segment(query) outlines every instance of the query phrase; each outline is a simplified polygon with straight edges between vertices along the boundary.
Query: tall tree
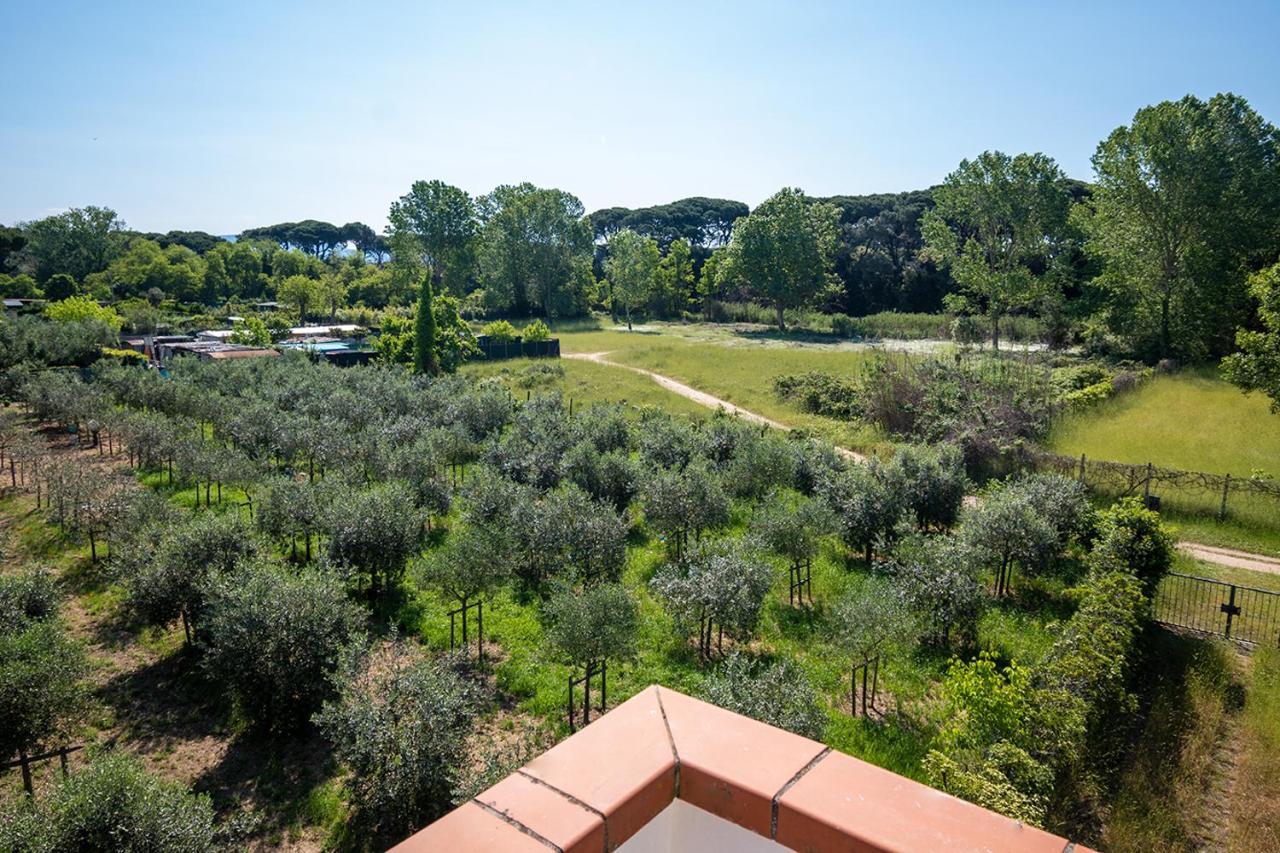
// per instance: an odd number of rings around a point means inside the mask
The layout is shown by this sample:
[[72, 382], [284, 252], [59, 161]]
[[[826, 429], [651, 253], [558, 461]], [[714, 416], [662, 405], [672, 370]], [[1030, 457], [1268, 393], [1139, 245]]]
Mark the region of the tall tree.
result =
[[828, 285], [838, 212], [835, 207], [824, 203], [810, 203], [799, 188], [784, 188], [761, 204], [749, 215], [736, 224], [719, 272], [722, 280], [743, 282], [774, 307], [779, 329], [785, 329], [784, 310], [810, 304]]
[[1049, 292], [1054, 280], [1044, 269], [1065, 229], [1070, 200], [1063, 174], [1051, 157], [1039, 153], [1010, 156], [998, 151], [986, 151], [973, 160], [964, 160], [934, 192], [937, 207], [924, 215], [922, 229], [931, 254], [949, 266], [960, 289], [960, 298], [951, 300], [951, 307], [983, 315], [990, 323], [992, 346], [998, 350], [1001, 319], [1012, 311], [1032, 306]]
[[1249, 303], [1244, 281], [1249, 272], [1274, 259], [1280, 219], [1280, 134], [1239, 96], [1219, 93], [1206, 102], [1190, 96], [1140, 109], [1130, 125], [1118, 128], [1100, 143], [1092, 160], [1097, 180], [1093, 196], [1094, 211], [1080, 210], [1079, 219], [1088, 237], [1086, 248], [1106, 263], [1100, 282], [1110, 298], [1103, 319], [1145, 357], [1220, 355], [1230, 350], [1234, 331], [1248, 317]]
[[461, 294], [472, 270], [474, 245], [478, 227], [476, 204], [465, 191], [438, 180], [415, 182], [408, 193], [392, 204], [389, 215], [389, 231], [392, 243], [403, 252], [410, 246], [417, 261], [429, 268], [436, 291], [448, 290]]
[[34, 260], [37, 281], [43, 283], [56, 273], [65, 273], [80, 281], [90, 274], [103, 270], [123, 250], [125, 239], [124, 224], [112, 209], [89, 206], [84, 208], [76, 208], [23, 225], [27, 240], [24, 251]]
[[678, 317], [688, 306], [694, 290], [694, 276], [691, 244], [682, 237], [673, 241], [659, 264], [654, 291], [650, 299], [651, 306], [661, 317]]
[[422, 282], [416, 317], [414, 345], [414, 373], [433, 375], [440, 373], [435, 351], [436, 324], [433, 310], [432, 275], [424, 275]]
[[656, 242], [629, 229], [623, 229], [613, 235], [609, 242], [609, 256], [605, 265], [606, 274], [612, 285], [613, 299], [624, 309], [628, 330], [632, 330], [632, 310], [646, 301], [654, 287], [659, 260], [659, 252]]
[[310, 278], [304, 275], [291, 275], [281, 281], [277, 289], [277, 296], [281, 301], [294, 306], [298, 312], [300, 324], [305, 324], [310, 310], [321, 301], [320, 286], [318, 280]]
[[549, 320], [557, 314], [580, 312], [586, 308], [585, 295], [591, 282], [592, 232], [579, 199], [561, 190], [539, 188], [526, 182], [517, 186], [500, 186], [479, 201], [483, 223], [480, 256], [480, 277], [491, 306], [511, 309], [514, 314], [528, 314], [531, 304], [538, 304]]

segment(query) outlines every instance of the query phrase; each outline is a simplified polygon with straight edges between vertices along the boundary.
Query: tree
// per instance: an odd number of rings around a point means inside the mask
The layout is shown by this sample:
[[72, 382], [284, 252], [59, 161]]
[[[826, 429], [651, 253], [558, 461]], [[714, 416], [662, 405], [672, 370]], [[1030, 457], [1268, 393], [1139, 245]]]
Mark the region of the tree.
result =
[[659, 264], [654, 288], [649, 300], [651, 309], [660, 316], [678, 318], [688, 307], [694, 294], [694, 272], [690, 242], [682, 237], [671, 242], [664, 257]]
[[657, 244], [651, 239], [643, 237], [627, 228], [613, 235], [608, 245], [609, 255], [605, 265], [605, 271], [612, 285], [613, 299], [622, 305], [627, 322], [628, 330], [632, 330], [632, 309], [646, 302], [654, 288], [660, 258]]
[[435, 291], [443, 293], [447, 289], [456, 294], [461, 294], [473, 262], [474, 242], [478, 232], [477, 206], [465, 191], [438, 180], [414, 182], [409, 192], [391, 205], [389, 216], [389, 232], [391, 244], [402, 248], [397, 257], [404, 255], [404, 247], [412, 247], [413, 261], [427, 267]]
[[1098, 514], [1098, 537], [1090, 558], [1097, 568], [1120, 568], [1136, 577], [1142, 582], [1147, 593], [1152, 594], [1163, 576], [1171, 569], [1174, 555], [1174, 539], [1162, 522], [1158, 513], [1148, 509], [1136, 498], [1125, 498]]
[[59, 781], [38, 804], [29, 798], [13, 812], [0, 814], [0, 849], [18, 851], [83, 851], [87, 853], [113, 853], [117, 851], [154, 851], [158, 853], [206, 853], [217, 850], [213, 807], [207, 794], [194, 795], [185, 785], [148, 774], [138, 759], [121, 752], [110, 752], [94, 757], [87, 766]]
[[478, 202], [484, 224], [481, 232], [480, 277], [490, 304], [500, 308], [510, 307], [515, 315], [528, 315], [531, 303], [539, 305], [549, 322], [555, 314], [578, 313], [586, 308], [587, 289], [591, 285], [592, 233], [579, 199], [561, 190], [538, 188], [527, 182], [516, 186], [500, 186]]
[[[880, 658], [895, 641], [909, 637], [914, 626], [912, 616], [905, 608], [901, 597], [888, 584], [876, 583], [869, 588], [845, 595], [837, 603], [833, 613], [837, 640], [841, 647], [851, 658], [853, 678], [862, 670], [861, 692], [851, 691], [852, 712], [857, 713], [857, 701], [860, 695], [862, 716], [867, 716], [869, 706], [874, 707]], [[868, 677], [873, 666], [877, 677], [868, 689]]]
[[231, 343], [256, 347], [268, 347], [273, 343], [271, 334], [265, 322], [260, 317], [250, 316], [236, 322], [233, 327], [233, 333], [229, 340]]
[[949, 644], [954, 633], [966, 640], [976, 636], [978, 619], [988, 601], [976, 573], [973, 559], [960, 542], [944, 537], [912, 543], [910, 547], [899, 546], [893, 569], [898, 591], [904, 604], [919, 620], [919, 626], [929, 640]]
[[[549, 642], [573, 665], [585, 669], [586, 677], [584, 709], [589, 709], [591, 677], [596, 673], [600, 676], [600, 710], [607, 708], [607, 662], [628, 660], [635, 656], [639, 619], [636, 604], [624, 587], [616, 583], [602, 583], [589, 586], [579, 592], [567, 587], [551, 597], [544, 606], [543, 613]], [[589, 710], [584, 710], [584, 722], [589, 718]]]
[[704, 659], [710, 657], [713, 633], [716, 635], [716, 648], [721, 651], [724, 632], [744, 639], [753, 632], [766, 596], [772, 583], [772, 573], [766, 561], [745, 549], [739, 541], [702, 543], [677, 562], [665, 565], [650, 581], [654, 591], [668, 603], [674, 613], [678, 628], [687, 634], [697, 623], [699, 634], [699, 656]]
[[108, 327], [114, 332], [118, 332], [123, 324], [123, 320], [113, 308], [100, 306], [97, 301], [85, 296], [73, 296], [61, 301], [49, 304], [45, 309], [45, 316], [52, 320], [62, 323], [76, 323], [93, 322], [100, 323]]
[[[513, 546], [506, 528], [496, 524], [473, 524], [454, 531], [443, 547], [431, 552], [424, 562], [418, 576], [423, 585], [438, 590], [445, 598], [455, 602], [462, 612], [462, 647], [466, 648], [469, 642], [467, 609], [473, 604], [478, 604], [477, 615], [482, 620], [483, 597], [490, 595], [508, 581], [512, 574], [510, 566]], [[480, 632], [481, 621], [476, 627], [479, 656], [483, 659], [483, 636]]]
[[305, 325], [310, 309], [320, 302], [321, 296], [318, 280], [299, 274], [295, 274], [284, 278], [277, 287], [277, 298], [281, 301], [294, 307], [298, 313], [300, 324]]
[[723, 281], [741, 281], [775, 308], [778, 328], [785, 331], [784, 310], [808, 305], [827, 287], [838, 214], [834, 206], [808, 201], [800, 189], [785, 188], [757, 206], [756, 210], [736, 224], [718, 275]]
[[1010, 589], [1013, 565], [1017, 564], [1030, 573], [1036, 573], [1050, 565], [1061, 549], [1058, 533], [1050, 522], [1039, 513], [1027, 494], [1010, 485], [989, 495], [965, 515], [960, 533], [970, 552], [995, 572], [995, 596], [1002, 596]]
[[785, 658], [769, 663], [753, 659], [735, 650], [708, 676], [702, 691], [703, 698], [715, 705], [805, 737], [821, 740], [826, 729], [827, 718], [818, 695], [802, 669], [790, 659]]
[[707, 530], [718, 528], [728, 523], [730, 512], [729, 500], [718, 477], [702, 465], [691, 465], [682, 471], [662, 470], [655, 473], [645, 485], [643, 493], [646, 522], [667, 537], [669, 550], [678, 557], [684, 553], [691, 533], [698, 538]]
[[936, 208], [924, 214], [922, 230], [931, 253], [950, 269], [964, 298], [952, 306], [984, 315], [990, 324], [993, 348], [999, 349], [1001, 319], [1012, 311], [1030, 306], [1049, 292], [1052, 279], [1042, 272], [1066, 226], [1070, 200], [1061, 171], [1051, 157], [1039, 153], [1010, 156], [998, 151], [986, 151], [973, 160], [963, 160], [934, 192]]
[[417, 551], [421, 526], [411, 495], [402, 484], [379, 484], [367, 490], [351, 492], [334, 499], [326, 518], [329, 535], [327, 554], [331, 563], [368, 578], [371, 594], [376, 595], [398, 583], [410, 556]]
[[891, 470], [873, 460], [865, 464], [855, 466], [832, 481], [825, 496], [835, 513], [842, 538], [847, 545], [862, 551], [865, 561], [870, 565], [877, 543], [888, 543], [895, 537], [897, 525], [906, 508], [901, 483], [894, 478]]
[[1229, 352], [1235, 329], [1245, 324], [1250, 307], [1243, 283], [1249, 271], [1275, 259], [1276, 227], [1280, 217], [1280, 140], [1276, 128], [1256, 114], [1244, 99], [1232, 94], [1217, 94], [1206, 102], [1191, 95], [1140, 109], [1129, 126], [1119, 127], [1100, 143], [1092, 159], [1096, 178], [1092, 214], [1084, 207], [1076, 215], [1087, 237], [1086, 249], [1106, 264], [1099, 280], [1108, 298], [1102, 319], [1138, 353], [1149, 358], [1168, 357], [1200, 358]]
[[[24, 759], [44, 745], [60, 740], [69, 735], [86, 706], [87, 691], [83, 680], [88, 671], [88, 663], [83, 647], [68, 636], [57, 620], [55, 611], [41, 608], [28, 617], [25, 601], [23, 611], [0, 635], [0, 753]], [[31, 791], [30, 771], [23, 765], [24, 785]]]
[[1258, 314], [1262, 329], [1255, 330], [1242, 328], [1237, 331], [1236, 343], [1241, 352], [1229, 356], [1222, 362], [1222, 371], [1226, 378], [1246, 392], [1260, 391], [1271, 398], [1272, 413], [1280, 413], [1280, 262], [1258, 272], [1249, 279], [1249, 291], [1258, 304]]
[[233, 575], [218, 575], [207, 585], [207, 605], [202, 643], [205, 653], [203, 662], [211, 677], [231, 694], [247, 717], [256, 725], [269, 730], [291, 731], [306, 721], [330, 693], [330, 674], [337, 668], [342, 647], [352, 640], [362, 621], [360, 609], [348, 600], [338, 579], [330, 574], [312, 571], [295, 574], [268, 564], [257, 564]]
[[932, 528], [948, 529], [955, 523], [959, 516], [968, 485], [962, 452], [955, 444], [945, 444], [932, 448], [926, 447], [904, 446], [897, 448], [889, 464], [892, 478], [901, 483], [908, 509], [915, 517], [918, 528], [923, 531]]
[[395, 639], [384, 648], [370, 648], [361, 642], [352, 645], [332, 679], [337, 698], [326, 702], [314, 721], [334, 749], [337, 758], [349, 771], [345, 780], [359, 825], [374, 837], [389, 841], [402, 839], [450, 808], [451, 784], [467, 759], [467, 737], [480, 710], [480, 694], [474, 683], [465, 679], [446, 662], [428, 659]]
[[89, 206], [84, 208], [77, 208], [23, 225], [27, 241], [24, 249], [35, 261], [37, 281], [42, 284], [58, 273], [66, 273], [79, 282], [91, 274], [106, 269], [108, 265], [123, 249], [125, 225], [112, 209]]
[[435, 347], [436, 327], [433, 309], [433, 301], [431, 276], [424, 276], [422, 282], [416, 313], [414, 347], [414, 373], [436, 376], [439, 372], [439, 366], [436, 358]]

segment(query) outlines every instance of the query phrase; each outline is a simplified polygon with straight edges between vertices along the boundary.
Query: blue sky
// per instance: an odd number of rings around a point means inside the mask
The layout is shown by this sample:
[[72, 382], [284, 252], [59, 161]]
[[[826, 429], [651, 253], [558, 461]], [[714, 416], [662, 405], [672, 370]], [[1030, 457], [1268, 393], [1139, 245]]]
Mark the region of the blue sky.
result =
[[196, 229], [229, 234], [254, 225], [305, 218], [385, 224], [386, 207], [417, 178], [441, 178], [477, 194], [522, 179], [571, 191], [590, 209], [660, 203], [691, 195], [729, 196], [754, 204], [783, 185], [818, 195], [906, 190], [936, 183], [963, 158], [987, 149], [1047, 152], [1072, 176], [1089, 178], [1089, 157], [1100, 139], [1146, 104], [1191, 93], [1237, 92], [1272, 122], [1280, 122], [1280, 4], [1049, 3], [510, 3], [343, 3], [32, 3], [1, 0], [0, 73], [7, 94], [0, 129], [0, 222], [10, 223], [89, 203], [111, 206], [133, 227], [145, 230]]

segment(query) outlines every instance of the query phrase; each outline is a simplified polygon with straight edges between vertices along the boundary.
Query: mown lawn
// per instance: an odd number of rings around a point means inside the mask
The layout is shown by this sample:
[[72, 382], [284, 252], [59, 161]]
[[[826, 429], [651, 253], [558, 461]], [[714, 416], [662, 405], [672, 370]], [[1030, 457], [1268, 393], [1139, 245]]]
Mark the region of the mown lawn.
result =
[[487, 363], [481, 362], [465, 365], [460, 372], [467, 375], [499, 378], [522, 400], [527, 393], [544, 393], [549, 390], [560, 390], [566, 400], [573, 400], [575, 405], [598, 403], [622, 403], [640, 407], [654, 406], [675, 414], [706, 416], [708, 409], [669, 391], [644, 376], [610, 366], [569, 359], [550, 360], [521, 358]]

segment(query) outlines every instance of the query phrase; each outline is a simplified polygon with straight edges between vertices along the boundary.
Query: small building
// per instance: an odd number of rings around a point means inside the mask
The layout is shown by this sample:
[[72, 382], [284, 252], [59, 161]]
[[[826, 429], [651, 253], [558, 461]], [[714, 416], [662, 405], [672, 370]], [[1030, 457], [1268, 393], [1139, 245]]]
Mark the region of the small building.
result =
[[208, 330], [202, 331], [197, 334], [197, 339], [202, 341], [223, 342], [228, 342], [235, 332], [232, 328], [223, 330]]
[[290, 337], [294, 339], [327, 338], [334, 338], [355, 337], [357, 333], [362, 331], [362, 327], [355, 324], [335, 324], [331, 325], [309, 325], [291, 328]]
[[170, 343], [156, 346], [157, 360], [162, 364], [166, 364], [176, 357], [189, 356], [212, 360], [224, 360], [238, 358], [275, 357], [280, 354], [274, 349], [260, 348], [207, 340]]

